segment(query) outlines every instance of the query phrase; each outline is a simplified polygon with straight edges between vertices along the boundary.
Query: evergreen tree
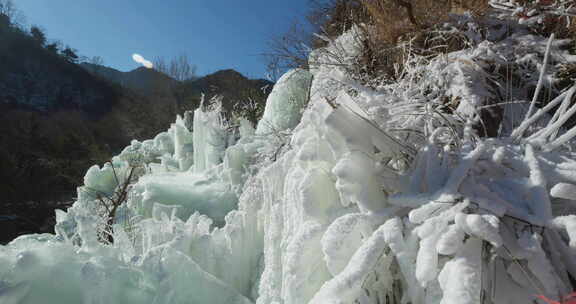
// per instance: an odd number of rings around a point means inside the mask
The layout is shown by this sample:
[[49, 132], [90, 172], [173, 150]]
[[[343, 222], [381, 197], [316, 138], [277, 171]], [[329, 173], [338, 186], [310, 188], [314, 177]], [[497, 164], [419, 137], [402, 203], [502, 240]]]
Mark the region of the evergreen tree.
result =
[[47, 45], [46, 44], [46, 49], [54, 53], [58, 53], [59, 49], [58, 50], [58, 45], [55, 43], [51, 43]]
[[63, 45], [61, 41], [57, 40], [56, 40], [51, 43], [47, 45], [46, 46], [45, 48], [49, 51], [55, 54], [57, 54], [63, 49]]
[[46, 36], [44, 32], [38, 27], [36, 26], [32, 26], [30, 30], [30, 33], [33, 39], [38, 42], [41, 46], [44, 46], [46, 43]]
[[77, 54], [76, 55], [76, 50], [72, 49], [71, 47], [67, 46], [61, 53], [67, 61], [75, 63], [78, 59], [79, 58]]

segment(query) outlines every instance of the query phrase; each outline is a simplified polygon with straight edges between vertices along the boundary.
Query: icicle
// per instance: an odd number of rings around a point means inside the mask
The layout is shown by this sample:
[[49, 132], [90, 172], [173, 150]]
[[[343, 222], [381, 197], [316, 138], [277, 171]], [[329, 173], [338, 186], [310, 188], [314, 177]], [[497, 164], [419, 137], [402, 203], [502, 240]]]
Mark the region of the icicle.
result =
[[470, 238], [466, 242], [463, 247], [456, 256], [447, 262], [443, 268], [438, 278], [443, 294], [440, 304], [476, 304], [480, 303], [481, 280], [481, 263], [482, 241], [474, 238]]
[[[540, 131], [529, 137], [529, 142], [533, 142], [542, 145], [546, 144], [550, 141], [555, 139], [559, 129], [576, 113], [576, 104], [572, 106], [565, 112], [567, 107], [570, 105], [573, 96], [576, 91], [576, 87], [572, 87], [567, 93], [566, 95], [562, 95], [557, 98], [563, 97], [563, 101], [560, 107], [556, 112], [554, 116], [550, 121], [549, 125], [545, 128]], [[554, 101], [550, 102], [553, 103]]]
[[[546, 152], [550, 152], [557, 149], [571, 140], [576, 136], [576, 126], [574, 127], [573, 127], [568, 131], [564, 134], [552, 142], [545, 145], [542, 150]], [[576, 105], [572, 106], [576, 108]]]
[[522, 136], [529, 127], [538, 120], [543, 117], [543, 115], [552, 109], [560, 103], [564, 101], [567, 94], [567, 92], [565, 92], [560, 95], [550, 102], [545, 106], [537, 111], [534, 115], [523, 120], [521, 124], [512, 132], [511, 138], [516, 139]]
[[[548, 64], [550, 53], [550, 49], [555, 35], [556, 34], [552, 33], [548, 41], [544, 57], [544, 60], [539, 78], [535, 92], [529, 108], [528, 112], [526, 113], [525, 120], [532, 115], [533, 112], [542, 87], [543, 85], [544, 78]], [[519, 134], [520, 137], [523, 134]]]
[[[544, 58], [544, 60], [539, 78], [536, 89], [531, 102], [528, 110], [523, 121], [526, 122], [531, 118], [543, 84], [546, 71], [549, 59], [551, 45], [554, 38], [554, 33], [552, 33], [548, 41]], [[526, 129], [529, 125], [528, 123], [526, 124], [523, 123], [522, 125], [512, 132], [511, 137], [515, 139], [522, 137]], [[537, 114], [533, 116], [539, 116], [537, 112]], [[524, 127], [521, 126], [524, 125]]]

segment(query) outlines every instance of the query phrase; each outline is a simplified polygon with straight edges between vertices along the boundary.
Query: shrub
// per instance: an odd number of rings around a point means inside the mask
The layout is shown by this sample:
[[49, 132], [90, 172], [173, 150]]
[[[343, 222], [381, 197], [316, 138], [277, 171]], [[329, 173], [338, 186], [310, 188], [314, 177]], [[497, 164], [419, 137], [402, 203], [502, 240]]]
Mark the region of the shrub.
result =
[[366, 12], [366, 20], [358, 20], [358, 24], [367, 24], [364, 27], [366, 38], [364, 49], [360, 63], [365, 65], [365, 72], [371, 77], [381, 77], [395, 81], [398, 72], [405, 61], [408, 52], [424, 55], [436, 55], [440, 53], [447, 53], [465, 48], [468, 44], [466, 37], [454, 32], [442, 31], [440, 26], [449, 19], [451, 14], [469, 12], [476, 17], [482, 16], [488, 8], [488, 1], [468, 0], [362, 0], [363, 7]]
[[480, 0], [384, 0], [364, 0], [363, 3], [372, 24], [376, 26], [377, 39], [389, 43], [397, 43], [399, 38], [409, 33], [428, 29], [442, 22], [446, 21], [451, 13], [461, 13], [469, 11], [474, 15], [481, 15], [488, 9], [488, 2]]

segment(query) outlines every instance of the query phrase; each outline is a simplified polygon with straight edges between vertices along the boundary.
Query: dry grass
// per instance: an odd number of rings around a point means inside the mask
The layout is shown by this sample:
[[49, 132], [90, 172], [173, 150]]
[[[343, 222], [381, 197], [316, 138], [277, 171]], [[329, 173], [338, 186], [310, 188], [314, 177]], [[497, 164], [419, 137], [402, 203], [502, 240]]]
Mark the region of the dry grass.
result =
[[576, 17], [572, 17], [560, 16], [556, 17], [550, 16], [544, 20], [542, 27], [541, 34], [548, 36], [554, 32], [556, 39], [576, 39]]
[[[331, 0], [327, 1], [319, 0], [310, 0], [312, 8], [311, 12], [307, 18], [310, 23], [318, 27], [322, 34], [327, 37], [334, 38], [338, 37], [344, 32], [350, 29], [354, 24], [358, 24], [363, 22], [369, 18], [368, 13], [365, 9], [362, 0]], [[328, 43], [324, 40], [320, 39], [315, 39], [312, 43], [312, 48], [324, 47]]]
[[[451, 14], [459, 14], [470, 11], [474, 16], [482, 16], [489, 7], [487, 1], [477, 0], [363, 0], [362, 4], [366, 14], [366, 20], [358, 20], [357, 24], [368, 24], [364, 28], [367, 39], [365, 43], [364, 52], [360, 62], [368, 75], [387, 78], [394, 81], [409, 52], [416, 53], [424, 56], [435, 55], [460, 50], [468, 46], [468, 40], [461, 34], [438, 31], [438, 26], [448, 20]], [[410, 48], [400, 47], [403, 42], [410, 42]]]
[[477, 0], [377, 0], [364, 0], [363, 4], [377, 30], [378, 35], [377, 39], [392, 44], [397, 43], [400, 38], [407, 34], [428, 29], [442, 22], [446, 21], [451, 13], [461, 13], [469, 11], [476, 15], [481, 15], [488, 9], [488, 5], [487, 1]]

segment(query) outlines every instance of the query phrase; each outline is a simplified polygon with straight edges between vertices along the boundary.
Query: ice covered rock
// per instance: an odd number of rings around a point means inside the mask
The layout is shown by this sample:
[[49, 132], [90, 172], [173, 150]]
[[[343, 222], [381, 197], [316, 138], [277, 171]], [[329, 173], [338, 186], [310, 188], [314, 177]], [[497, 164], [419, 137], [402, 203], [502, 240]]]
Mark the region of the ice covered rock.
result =
[[256, 130], [256, 134], [266, 134], [277, 133], [285, 130], [294, 128], [298, 123], [309, 100], [310, 86], [312, 79], [312, 74], [305, 70], [299, 69], [295, 69], [286, 73], [278, 80], [268, 98], [262, 119], [259, 122]]

